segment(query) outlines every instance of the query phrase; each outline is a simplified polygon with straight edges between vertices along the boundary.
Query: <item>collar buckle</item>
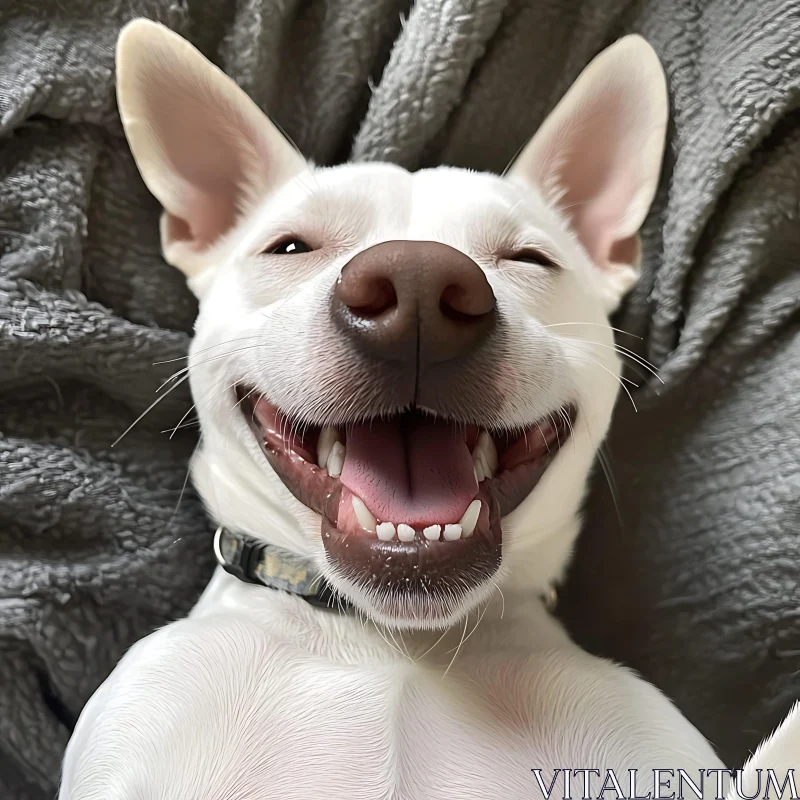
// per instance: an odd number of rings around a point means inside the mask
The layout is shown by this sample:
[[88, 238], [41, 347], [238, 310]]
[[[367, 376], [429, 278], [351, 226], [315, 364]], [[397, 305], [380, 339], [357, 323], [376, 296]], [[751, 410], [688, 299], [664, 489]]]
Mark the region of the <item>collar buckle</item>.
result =
[[256, 577], [256, 569], [260, 561], [266, 545], [253, 539], [237, 538], [230, 541], [229, 553], [223, 553], [223, 537], [225, 532], [223, 526], [219, 526], [214, 535], [213, 548], [217, 562], [225, 571], [243, 582], [253, 584], [262, 584]]

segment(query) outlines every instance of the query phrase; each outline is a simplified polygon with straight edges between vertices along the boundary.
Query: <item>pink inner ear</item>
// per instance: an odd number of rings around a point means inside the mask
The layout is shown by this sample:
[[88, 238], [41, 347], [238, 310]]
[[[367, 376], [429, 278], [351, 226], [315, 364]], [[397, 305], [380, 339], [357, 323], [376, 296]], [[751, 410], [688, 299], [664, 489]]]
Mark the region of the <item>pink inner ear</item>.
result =
[[600, 267], [620, 262], [616, 259], [636, 251], [635, 231], [628, 230], [631, 207], [636, 201], [642, 179], [639, 173], [642, 143], [641, 116], [623, 92], [612, 87], [605, 87], [605, 91], [598, 91], [581, 106], [579, 112], [551, 140], [545, 157], [547, 180], [563, 192], [559, 204], [571, 221], [573, 229], [592, 258]]
[[161, 168], [171, 176], [176, 207], [170, 209], [170, 216], [175, 218], [169, 229], [178, 239], [192, 244], [199, 249], [209, 245], [231, 228], [238, 212], [241, 193], [247, 179], [246, 170], [254, 167], [256, 146], [248, 125], [236, 108], [200, 83], [186, 78], [182, 69], [166, 68], [162, 71], [154, 70], [147, 78], [149, 84], [142, 92], [146, 116], [159, 144], [164, 163]]

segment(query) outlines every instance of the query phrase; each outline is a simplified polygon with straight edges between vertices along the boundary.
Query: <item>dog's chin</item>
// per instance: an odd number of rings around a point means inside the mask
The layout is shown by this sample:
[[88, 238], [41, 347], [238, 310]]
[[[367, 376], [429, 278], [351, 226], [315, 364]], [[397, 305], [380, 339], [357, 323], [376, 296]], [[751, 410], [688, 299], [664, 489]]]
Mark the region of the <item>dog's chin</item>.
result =
[[296, 499], [320, 516], [327, 577], [334, 588], [377, 622], [408, 628], [441, 628], [453, 624], [491, 595], [503, 556], [502, 519], [516, 508], [533, 490], [570, 434], [577, 412], [573, 404], [564, 405], [522, 430], [485, 430], [478, 425], [442, 418], [413, 409], [378, 419], [354, 421], [338, 428], [310, 426], [287, 417], [276, 406], [244, 385], [237, 388], [238, 404], [270, 465]]

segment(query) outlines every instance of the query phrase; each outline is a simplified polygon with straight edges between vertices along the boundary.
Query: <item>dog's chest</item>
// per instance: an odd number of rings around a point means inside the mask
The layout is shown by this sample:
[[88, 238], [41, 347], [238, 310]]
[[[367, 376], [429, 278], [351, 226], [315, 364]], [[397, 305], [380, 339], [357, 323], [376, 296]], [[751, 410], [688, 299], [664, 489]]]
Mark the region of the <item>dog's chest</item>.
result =
[[[136, 645], [92, 702], [91, 719], [84, 724], [96, 756], [125, 770], [137, 763], [148, 784], [163, 790], [164, 800], [256, 800], [279, 797], [283, 800], [306, 800], [323, 790], [332, 798], [354, 800], [430, 800], [478, 797], [529, 798], [537, 791], [531, 768], [557, 766], [557, 760], [541, 745], [553, 737], [531, 697], [530, 665], [512, 659], [493, 665], [459, 657], [446, 677], [442, 674], [452, 656], [415, 663], [386, 647], [354, 646], [333, 656], [316, 652], [316, 644], [275, 636], [256, 625], [225, 619], [219, 625], [208, 620], [178, 622]], [[112, 775], [103, 774], [107, 786], [116, 784]], [[113, 698], [113, 714], [107, 713], [108, 699]], [[137, 795], [119, 794], [121, 800]]]
[[[500, 621], [481, 629], [455, 653], [460, 636], [443, 640], [431, 654], [416, 652], [413, 660], [399, 652], [408, 641], [390, 645], [355, 618], [317, 617], [311, 626], [293, 609], [280, 625], [264, 624], [263, 617], [229, 607], [170, 625], [136, 644], [85, 708], [67, 751], [62, 798], [101, 796], [106, 800], [137, 800], [143, 796], [169, 800], [306, 800], [323, 792], [333, 800], [437, 800], [501, 798], [526, 800], [542, 794], [532, 769], [550, 777], [557, 768], [603, 765], [606, 770], [650, 769], [663, 764], [691, 767], [693, 750], [714, 761], [701, 736], [643, 682], [573, 646], [554, 622], [540, 618], [536, 636], [543, 649], [516, 650]], [[672, 723], [676, 735], [653, 738], [648, 727], [657, 713], [664, 733]]]
[[460, 797], [531, 798], [535, 785], [530, 768], [543, 765], [525, 677], [507, 665], [504, 675], [489, 676], [484, 670], [453, 669], [447, 678], [442, 677], [443, 670], [433, 671], [412, 663], [339, 665], [324, 661], [303, 663], [301, 658], [294, 662], [279, 690], [264, 700], [263, 722], [272, 729], [256, 734], [264, 751], [273, 753], [279, 779], [284, 785], [280, 797], [307, 797], [310, 790], [329, 786], [332, 797], [430, 799]]

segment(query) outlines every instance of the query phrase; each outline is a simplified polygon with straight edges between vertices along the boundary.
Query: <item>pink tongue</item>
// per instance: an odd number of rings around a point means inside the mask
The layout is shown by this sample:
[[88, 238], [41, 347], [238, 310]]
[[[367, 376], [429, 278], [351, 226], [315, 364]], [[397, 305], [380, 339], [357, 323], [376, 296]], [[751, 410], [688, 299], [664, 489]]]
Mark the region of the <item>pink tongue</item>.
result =
[[415, 527], [458, 522], [477, 493], [472, 457], [466, 442], [463, 428], [418, 417], [407, 417], [392, 422], [376, 421], [355, 426], [347, 431], [346, 457], [341, 477], [342, 484], [362, 499], [379, 521], [404, 522]]

